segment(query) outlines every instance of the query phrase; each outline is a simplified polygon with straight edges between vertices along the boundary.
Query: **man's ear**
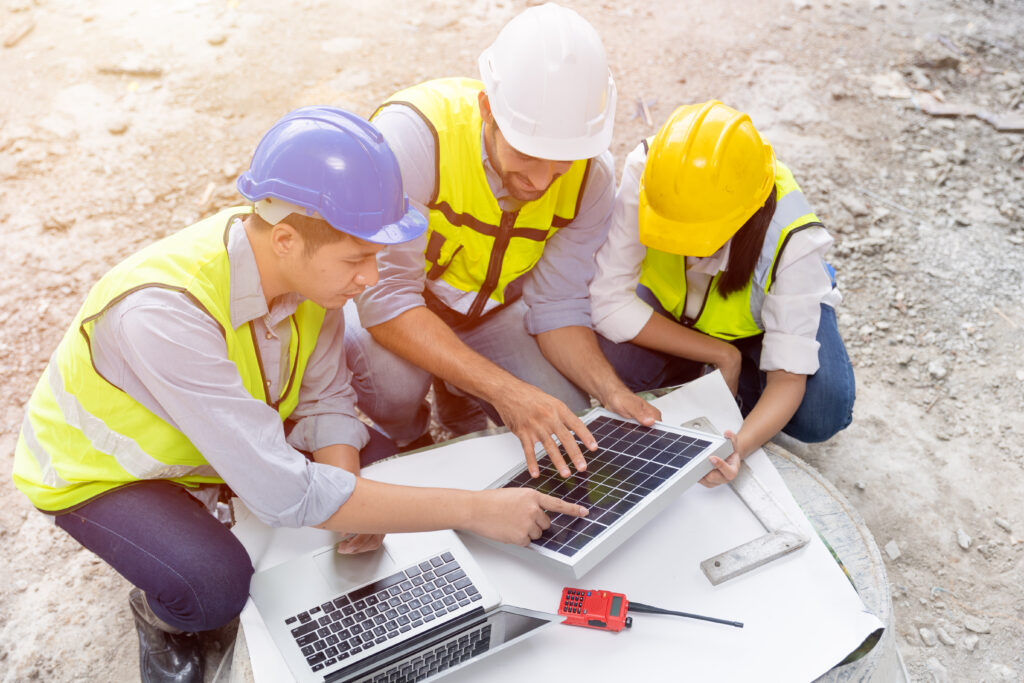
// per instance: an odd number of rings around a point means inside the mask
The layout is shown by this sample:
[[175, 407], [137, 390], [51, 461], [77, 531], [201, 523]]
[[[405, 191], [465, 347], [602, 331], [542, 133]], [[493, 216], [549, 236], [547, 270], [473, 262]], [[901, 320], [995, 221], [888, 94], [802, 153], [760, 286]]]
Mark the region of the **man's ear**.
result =
[[493, 123], [493, 115], [490, 107], [488, 95], [482, 89], [478, 94], [478, 102], [483, 120], [488, 123]]
[[270, 239], [271, 246], [275, 254], [279, 257], [284, 257], [296, 252], [302, 248], [302, 241], [301, 237], [293, 226], [285, 220], [276, 224], [271, 228]]

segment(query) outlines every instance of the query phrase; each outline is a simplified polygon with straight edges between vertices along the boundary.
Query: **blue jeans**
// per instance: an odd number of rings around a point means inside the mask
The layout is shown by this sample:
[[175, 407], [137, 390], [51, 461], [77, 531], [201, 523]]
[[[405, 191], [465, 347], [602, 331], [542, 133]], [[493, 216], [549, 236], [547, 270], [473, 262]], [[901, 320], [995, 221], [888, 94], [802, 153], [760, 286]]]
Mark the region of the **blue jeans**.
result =
[[[432, 381], [430, 373], [397, 356], [375, 342], [372, 337], [360, 324], [353, 304], [345, 306], [345, 345], [347, 362], [354, 375], [353, 385], [356, 390], [360, 409], [370, 417], [379, 428], [400, 444], [414, 440], [426, 431], [429, 419], [429, 410], [424, 401]], [[531, 384], [566, 403], [571, 410], [578, 411], [590, 406], [589, 396], [566, 378], [544, 357], [534, 337], [527, 332], [524, 322], [527, 305], [520, 299], [476, 324], [452, 327], [455, 334], [468, 346], [518, 378]], [[490, 403], [477, 399], [481, 406], [498, 425], [503, 423]]]
[[[786, 434], [806, 443], [825, 441], [850, 424], [855, 396], [855, 380], [852, 366], [837, 328], [835, 312], [830, 306], [822, 304], [820, 321], [817, 333], [819, 369], [814, 375], [808, 376], [804, 397], [795, 414], [782, 430]], [[631, 390], [640, 391], [679, 384], [701, 375], [705, 369], [700, 363], [640, 347], [627, 342], [617, 344], [599, 336], [599, 345], [618, 374]], [[766, 374], [759, 369], [762, 335], [730, 342], [743, 354], [737, 401], [745, 418], [762, 394], [766, 384]], [[638, 287], [637, 294], [654, 308], [656, 313], [674, 320], [646, 288]]]
[[[230, 622], [240, 613], [247, 599], [253, 568], [247, 552], [235, 536], [183, 487], [164, 480], [146, 480], [113, 490], [55, 518], [55, 524], [105, 561], [127, 580], [143, 591], [154, 614], [169, 625], [190, 632], [216, 629]], [[395, 453], [394, 444], [371, 429], [371, 441], [361, 453], [361, 465]]]
[[106, 562], [131, 583], [143, 591], [154, 614], [169, 625], [191, 632], [215, 629], [227, 624], [239, 614], [246, 602], [253, 568], [248, 554], [236, 537], [184, 488], [164, 480], [149, 480], [116, 489], [54, 519], [57, 525]]

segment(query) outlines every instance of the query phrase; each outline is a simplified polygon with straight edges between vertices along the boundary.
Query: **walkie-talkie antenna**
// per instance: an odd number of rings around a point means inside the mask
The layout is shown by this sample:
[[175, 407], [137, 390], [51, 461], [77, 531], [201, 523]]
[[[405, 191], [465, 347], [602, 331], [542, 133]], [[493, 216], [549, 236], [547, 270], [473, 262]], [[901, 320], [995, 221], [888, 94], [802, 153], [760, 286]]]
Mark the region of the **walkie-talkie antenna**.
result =
[[631, 601], [629, 603], [629, 611], [633, 612], [679, 616], [701, 620], [743, 628], [744, 624], [742, 622], [727, 620], [684, 612], [669, 610]]

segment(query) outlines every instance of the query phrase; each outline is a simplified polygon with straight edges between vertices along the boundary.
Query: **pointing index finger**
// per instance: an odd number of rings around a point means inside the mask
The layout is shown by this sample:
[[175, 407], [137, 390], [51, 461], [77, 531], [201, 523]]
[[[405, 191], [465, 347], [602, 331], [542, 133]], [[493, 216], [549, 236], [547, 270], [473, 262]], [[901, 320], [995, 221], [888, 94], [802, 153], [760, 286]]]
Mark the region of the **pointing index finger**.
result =
[[539, 503], [543, 509], [552, 512], [566, 514], [577, 517], [586, 517], [589, 513], [588, 509], [580, 505], [574, 504], [546, 494], [540, 494]]

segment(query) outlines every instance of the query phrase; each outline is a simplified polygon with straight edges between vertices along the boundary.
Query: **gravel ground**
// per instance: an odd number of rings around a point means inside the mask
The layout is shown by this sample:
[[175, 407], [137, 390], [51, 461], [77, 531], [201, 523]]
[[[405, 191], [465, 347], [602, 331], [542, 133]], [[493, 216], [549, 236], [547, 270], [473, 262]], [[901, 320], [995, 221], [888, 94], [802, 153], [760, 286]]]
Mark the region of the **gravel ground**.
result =
[[[1024, 6], [1018, 0], [846, 1], [622, 0], [612, 3], [565, 0], [594, 22], [605, 40], [620, 95], [614, 150], [618, 164], [641, 137], [652, 134], [677, 104], [716, 98], [750, 112], [837, 238], [832, 257], [845, 298], [839, 321], [858, 375], [858, 401], [852, 426], [827, 443], [797, 449], [855, 504], [886, 553], [901, 653], [914, 681], [1019, 681], [1024, 679], [1024, 409], [1024, 135]], [[0, 275], [0, 379], [8, 389], [0, 404], [0, 536], [0, 680], [119, 681], [137, 678], [136, 647], [123, 579], [52, 526], [8, 482], [24, 401], [92, 281], [129, 252], [238, 199], [232, 185], [264, 128], [287, 110], [304, 104], [333, 103], [364, 114], [397, 88], [433, 77], [476, 74], [475, 57], [507, 19], [527, 5], [523, 0], [358, 0], [281, 3], [258, 0], [72, 3], [68, 0], [3, 0], [0, 11], [0, 217], [5, 259]]]

